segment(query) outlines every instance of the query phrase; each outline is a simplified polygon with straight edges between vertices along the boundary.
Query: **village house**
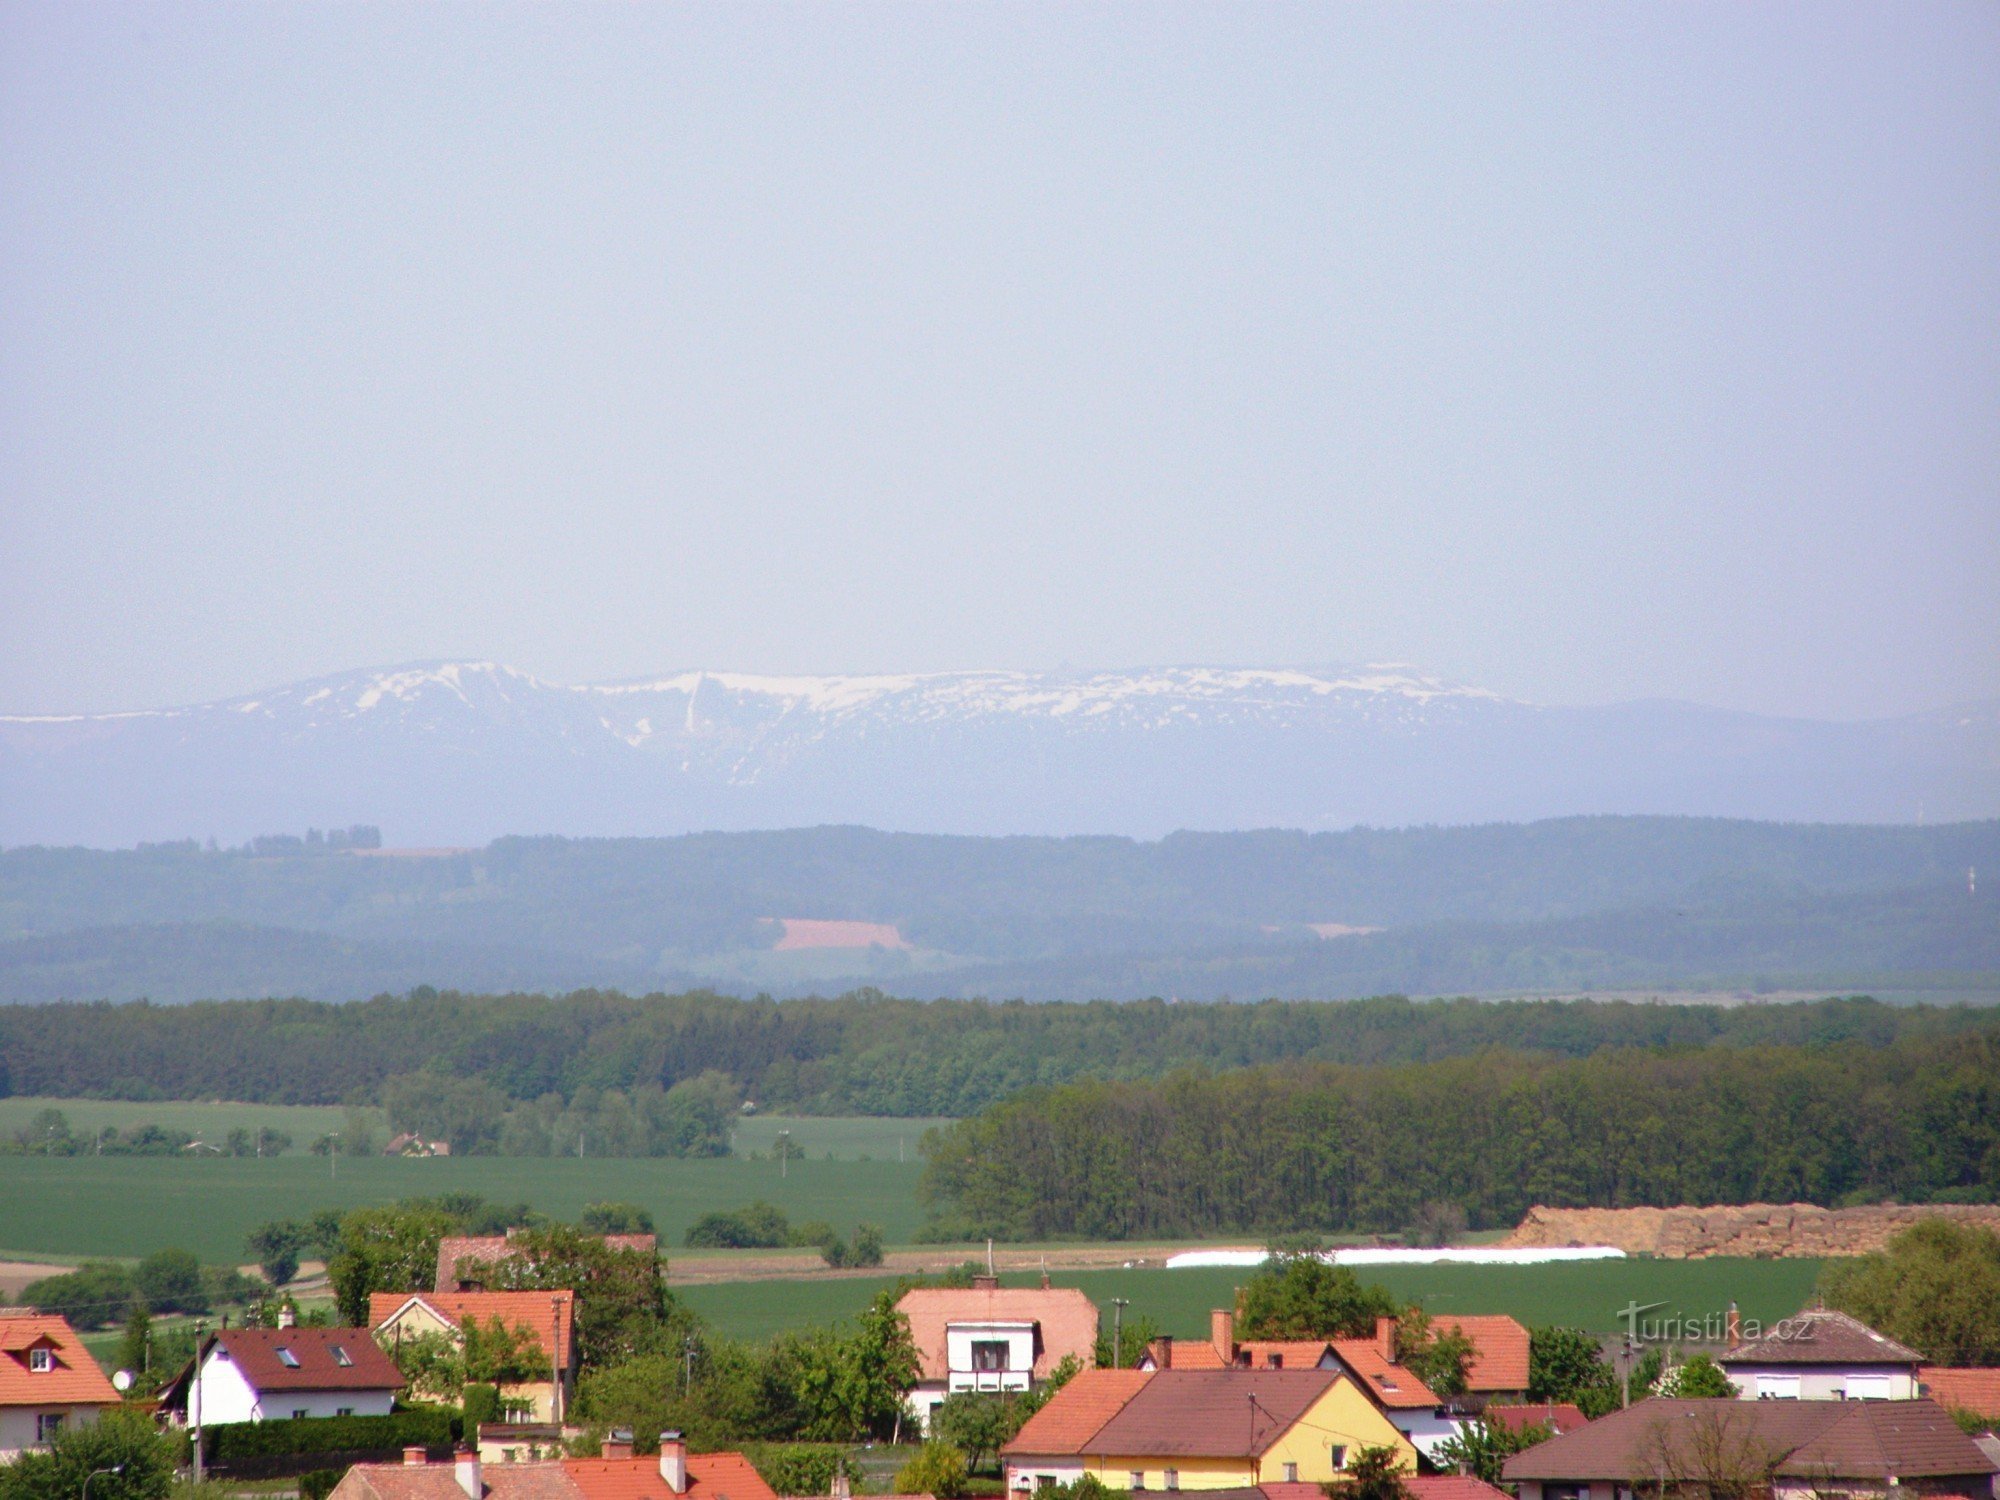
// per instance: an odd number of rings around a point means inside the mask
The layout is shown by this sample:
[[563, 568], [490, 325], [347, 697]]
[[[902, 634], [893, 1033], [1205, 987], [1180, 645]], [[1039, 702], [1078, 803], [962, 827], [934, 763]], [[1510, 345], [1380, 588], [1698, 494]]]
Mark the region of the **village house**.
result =
[[331, 1491], [331, 1500], [777, 1500], [775, 1493], [740, 1453], [690, 1454], [678, 1433], [662, 1434], [657, 1457], [634, 1457], [629, 1432], [607, 1438], [598, 1457], [488, 1466], [470, 1446], [461, 1445], [449, 1462], [430, 1462], [422, 1447], [406, 1449], [404, 1463], [355, 1464]]
[[1729, 1313], [1731, 1347], [1717, 1359], [1743, 1400], [1909, 1400], [1918, 1396], [1920, 1355], [1847, 1314], [1823, 1308], [1806, 1310], [1778, 1323], [1754, 1340], [1739, 1342], [1734, 1306]]
[[[538, 1373], [498, 1382], [502, 1420], [516, 1424], [562, 1424], [574, 1401], [576, 1373], [575, 1328], [575, 1293], [568, 1290], [549, 1291], [489, 1292], [372, 1293], [368, 1313], [377, 1338], [392, 1351], [402, 1342], [435, 1335], [463, 1348], [467, 1326], [475, 1320], [483, 1330], [497, 1326], [519, 1332], [523, 1358]], [[456, 1392], [425, 1391], [421, 1394], [437, 1399], [455, 1398]]]
[[119, 1395], [63, 1317], [52, 1315], [33, 1314], [0, 1317], [0, 1463], [11, 1462], [26, 1450], [47, 1445], [64, 1426], [93, 1421], [103, 1409], [119, 1404]]
[[1274, 1484], [1321, 1484], [1332, 1480], [1362, 1448], [1388, 1448], [1407, 1472], [1416, 1470], [1416, 1450], [1347, 1372], [1337, 1369], [1169, 1370], [1087, 1370], [1069, 1380], [1000, 1452], [1008, 1491], [1029, 1490], [1090, 1475], [1111, 1488], [1130, 1491], [1220, 1490]]
[[365, 1328], [227, 1328], [203, 1338], [193, 1359], [162, 1392], [160, 1406], [179, 1424], [204, 1428], [234, 1423], [343, 1416], [388, 1416], [405, 1379]]
[[1519, 1486], [1519, 1500], [1627, 1500], [1664, 1491], [1769, 1494], [1771, 1500], [1872, 1500], [1890, 1496], [1954, 1496], [1982, 1500], [1994, 1495], [1997, 1466], [1934, 1402], [1920, 1398], [1906, 1401], [1681, 1399], [1651, 1398], [1514, 1455], [1503, 1466], [1504, 1479]]
[[918, 1382], [907, 1398], [908, 1410], [922, 1431], [928, 1431], [931, 1414], [948, 1396], [959, 1392], [1024, 1393], [1048, 1378], [1051, 1371], [1067, 1357], [1086, 1367], [1093, 1359], [1099, 1328], [1098, 1308], [1081, 1290], [1043, 1285], [1033, 1288], [1001, 1288], [996, 1277], [981, 1275], [967, 1288], [921, 1287], [907, 1292], [896, 1305], [908, 1322], [919, 1363]]
[[1918, 1375], [1920, 1395], [1930, 1397], [1948, 1410], [1968, 1412], [1990, 1424], [2000, 1424], [2000, 1368], [1921, 1366]]
[[[515, 1235], [511, 1232], [505, 1235], [481, 1236], [446, 1236], [440, 1240], [433, 1285], [437, 1292], [466, 1292], [488, 1289], [492, 1268], [512, 1254], [516, 1247]], [[605, 1245], [616, 1250], [643, 1252], [649, 1256], [657, 1256], [657, 1236], [651, 1233], [608, 1234], [600, 1237]]]
[[1530, 1334], [1528, 1328], [1511, 1316], [1500, 1314], [1438, 1315], [1431, 1319], [1432, 1333], [1460, 1332], [1472, 1341], [1473, 1352], [1466, 1371], [1466, 1395], [1480, 1402], [1518, 1403], [1525, 1400], [1530, 1378]]

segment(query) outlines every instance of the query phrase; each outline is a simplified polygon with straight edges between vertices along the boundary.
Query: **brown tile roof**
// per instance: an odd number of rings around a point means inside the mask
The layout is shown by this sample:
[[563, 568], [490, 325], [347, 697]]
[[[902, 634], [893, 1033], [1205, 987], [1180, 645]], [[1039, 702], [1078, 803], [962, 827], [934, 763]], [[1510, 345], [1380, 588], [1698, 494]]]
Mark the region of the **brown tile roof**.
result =
[[401, 1389], [406, 1382], [392, 1360], [382, 1351], [366, 1328], [227, 1328], [213, 1335], [206, 1347], [218, 1346], [256, 1391], [357, 1390]]
[[923, 1380], [943, 1380], [948, 1375], [946, 1333], [948, 1324], [975, 1322], [1036, 1322], [1037, 1328], [1033, 1376], [1042, 1380], [1066, 1354], [1087, 1365], [1093, 1357], [1099, 1326], [1098, 1308], [1082, 1291], [1074, 1288], [955, 1288], [927, 1287], [909, 1290], [896, 1305], [908, 1320]]
[[1083, 1451], [1103, 1455], [1241, 1457], [1260, 1455], [1296, 1422], [1343, 1375], [1333, 1370], [1184, 1371], [1171, 1369], [1154, 1373], [1088, 1443]]
[[1466, 1475], [1404, 1476], [1402, 1483], [1414, 1500], [1512, 1500], [1508, 1493], [1475, 1477]]
[[1467, 1369], [1467, 1390], [1472, 1393], [1525, 1391], [1529, 1383], [1530, 1357], [1530, 1330], [1509, 1315], [1440, 1315], [1432, 1318], [1434, 1331], [1460, 1330], [1473, 1340], [1475, 1351]]
[[[674, 1500], [655, 1457], [575, 1459], [564, 1461], [562, 1465], [584, 1500]], [[775, 1493], [740, 1452], [687, 1455], [688, 1488], [684, 1493], [693, 1500], [777, 1500]]]
[[1388, 1409], [1434, 1408], [1445, 1403], [1405, 1366], [1389, 1362], [1374, 1339], [1333, 1340], [1332, 1348], [1360, 1385], [1378, 1405]]
[[1100, 1429], [1154, 1376], [1149, 1371], [1086, 1369], [1074, 1376], [1037, 1411], [1002, 1449], [1002, 1455], [1060, 1456], [1081, 1454]]
[[1483, 1419], [1516, 1434], [1532, 1426], [1548, 1426], [1554, 1436], [1569, 1432], [1586, 1424], [1589, 1420], [1577, 1405], [1569, 1403], [1512, 1404], [1488, 1403], [1481, 1413]]
[[[121, 1397], [63, 1317], [55, 1315], [35, 1314], [0, 1318], [0, 1407], [117, 1404]], [[54, 1368], [41, 1372], [30, 1370], [30, 1351], [39, 1346], [50, 1350]]]
[[1809, 1309], [1781, 1321], [1759, 1339], [1740, 1344], [1720, 1356], [1719, 1363], [1755, 1365], [1875, 1365], [1916, 1366], [1922, 1356], [1844, 1313], [1828, 1309]]
[[[511, 1251], [511, 1237], [506, 1235], [490, 1236], [448, 1236], [440, 1239], [433, 1288], [439, 1292], [459, 1290], [460, 1284], [456, 1269], [461, 1261], [469, 1260], [490, 1264], [503, 1260]], [[657, 1236], [650, 1233], [607, 1235], [602, 1237], [608, 1247], [657, 1253]]]
[[1627, 1480], [1654, 1469], [1662, 1443], [1691, 1463], [1697, 1447], [1720, 1448], [1782, 1474], [1813, 1478], [1951, 1477], [1989, 1475], [1999, 1470], [1933, 1401], [1748, 1401], [1651, 1398], [1512, 1456], [1503, 1468], [1506, 1480]]
[[370, 1325], [380, 1330], [390, 1323], [410, 1302], [421, 1302], [454, 1328], [462, 1328], [466, 1318], [477, 1318], [483, 1326], [498, 1320], [505, 1326], [526, 1331], [544, 1358], [555, 1348], [560, 1347], [562, 1367], [569, 1370], [574, 1364], [575, 1292], [561, 1291], [370, 1293], [369, 1310]]
[[2000, 1420], [2000, 1368], [1982, 1368], [1922, 1366], [1919, 1371], [1922, 1392], [1947, 1408], [1971, 1411], [1990, 1420]]

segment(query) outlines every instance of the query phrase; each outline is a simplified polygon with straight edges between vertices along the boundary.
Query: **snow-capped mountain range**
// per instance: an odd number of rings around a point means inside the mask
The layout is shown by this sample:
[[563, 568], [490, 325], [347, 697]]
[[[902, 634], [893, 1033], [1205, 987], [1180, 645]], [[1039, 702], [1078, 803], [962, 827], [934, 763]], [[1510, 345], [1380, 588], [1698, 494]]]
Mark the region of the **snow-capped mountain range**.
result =
[[340, 674], [212, 704], [123, 714], [0, 717], [0, 842], [116, 844], [193, 836], [239, 841], [256, 833], [363, 822], [381, 825], [391, 845], [470, 845], [507, 832], [620, 835], [843, 822], [934, 833], [1162, 833], [1178, 828], [1485, 822], [1584, 813], [1679, 813], [1822, 821], [1907, 821], [2000, 815], [2000, 703], [1853, 725], [1785, 720], [1657, 701], [1581, 709], [1533, 706], [1393, 664], [1334, 670], [1177, 667], [1111, 672], [987, 672], [799, 677], [692, 671], [638, 681], [564, 687], [493, 662], [444, 662]]

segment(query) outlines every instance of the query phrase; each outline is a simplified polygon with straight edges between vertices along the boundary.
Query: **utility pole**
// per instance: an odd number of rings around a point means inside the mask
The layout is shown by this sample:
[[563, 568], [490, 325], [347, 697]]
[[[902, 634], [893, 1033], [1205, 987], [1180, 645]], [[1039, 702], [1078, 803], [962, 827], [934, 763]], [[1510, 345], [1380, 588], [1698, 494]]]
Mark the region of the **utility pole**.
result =
[[1121, 1297], [1113, 1297], [1112, 1302], [1114, 1309], [1113, 1369], [1122, 1369], [1122, 1316], [1124, 1308], [1129, 1305], [1129, 1299]]
[[790, 1151], [790, 1129], [781, 1129], [778, 1135], [777, 1142], [781, 1163], [781, 1179], [788, 1177], [788, 1166]]
[[189, 1389], [190, 1423], [193, 1433], [192, 1466], [194, 1482], [197, 1486], [203, 1483], [204, 1475], [201, 1402], [203, 1343], [206, 1321], [197, 1319], [195, 1327], [196, 1342]]
[[684, 1397], [691, 1387], [692, 1370], [695, 1354], [695, 1338], [691, 1335], [685, 1335], [683, 1342], [684, 1364]]

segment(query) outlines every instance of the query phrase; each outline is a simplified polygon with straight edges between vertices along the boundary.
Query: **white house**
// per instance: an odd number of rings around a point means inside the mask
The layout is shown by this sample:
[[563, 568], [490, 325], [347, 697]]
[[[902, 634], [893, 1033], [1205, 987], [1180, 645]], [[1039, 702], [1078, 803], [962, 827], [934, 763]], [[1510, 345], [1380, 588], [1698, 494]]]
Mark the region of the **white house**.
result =
[[203, 1340], [194, 1359], [162, 1393], [161, 1405], [176, 1421], [192, 1427], [303, 1418], [388, 1415], [405, 1379], [365, 1328], [284, 1328], [270, 1329], [225, 1329]]
[[1809, 1309], [1769, 1327], [1757, 1339], [1734, 1344], [1718, 1360], [1743, 1400], [1914, 1400], [1920, 1395], [1920, 1355], [1844, 1313], [1825, 1309]]
[[0, 1317], [0, 1463], [11, 1462], [24, 1451], [48, 1444], [65, 1425], [93, 1421], [103, 1409], [117, 1405], [121, 1398], [63, 1317], [38, 1314]]
[[950, 1395], [961, 1392], [1020, 1393], [1030, 1390], [1067, 1356], [1083, 1367], [1092, 1363], [1098, 1330], [1098, 1310], [1086, 1295], [1074, 1288], [1001, 1288], [993, 1276], [976, 1276], [970, 1288], [913, 1288], [896, 1304], [908, 1321], [919, 1362], [919, 1381], [907, 1400], [911, 1415], [926, 1432], [932, 1411]]

